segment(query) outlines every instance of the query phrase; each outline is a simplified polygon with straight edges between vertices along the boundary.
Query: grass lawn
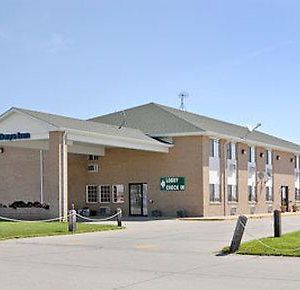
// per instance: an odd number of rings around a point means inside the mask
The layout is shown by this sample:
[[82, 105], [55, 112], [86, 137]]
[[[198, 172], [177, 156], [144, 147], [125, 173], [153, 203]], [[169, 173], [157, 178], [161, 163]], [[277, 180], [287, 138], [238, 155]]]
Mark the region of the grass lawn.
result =
[[237, 253], [247, 255], [261, 255], [284, 256], [289, 256], [300, 257], [300, 231], [293, 232], [283, 235], [279, 238], [265, 238], [259, 239], [267, 245], [273, 248], [278, 249], [276, 250], [270, 249], [256, 240], [251, 241], [247, 242], [241, 244], [240, 248]]
[[[0, 222], [0, 240], [19, 238], [34, 237], [43, 236], [66, 235], [73, 233], [68, 231], [68, 224], [63, 222]], [[77, 229], [76, 233], [83, 233], [103, 231], [121, 229], [115, 225], [86, 224], [77, 223]]]

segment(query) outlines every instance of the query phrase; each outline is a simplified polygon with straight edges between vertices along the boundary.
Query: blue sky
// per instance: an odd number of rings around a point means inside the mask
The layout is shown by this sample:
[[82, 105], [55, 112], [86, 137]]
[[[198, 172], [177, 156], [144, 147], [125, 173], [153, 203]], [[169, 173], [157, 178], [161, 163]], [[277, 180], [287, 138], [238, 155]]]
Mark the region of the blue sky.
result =
[[300, 1], [296, 0], [225, 0], [168, 0], [91, 0], [79, 1], [73, 0], [29, 1], [1, 0], [0, 8], [0, 112], [4, 111], [13, 106], [23, 107], [82, 118], [86, 118], [153, 101], [167, 105], [179, 107], [179, 91], [188, 91], [190, 96], [186, 101], [187, 110], [240, 124], [254, 124], [261, 121], [263, 131], [300, 143], [300, 75], [299, 71], [300, 65]]

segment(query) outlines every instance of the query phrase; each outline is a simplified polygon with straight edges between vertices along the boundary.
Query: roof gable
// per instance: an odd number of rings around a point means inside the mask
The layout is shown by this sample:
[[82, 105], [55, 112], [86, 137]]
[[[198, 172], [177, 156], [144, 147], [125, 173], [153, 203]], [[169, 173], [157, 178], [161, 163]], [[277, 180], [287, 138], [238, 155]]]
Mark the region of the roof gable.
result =
[[[203, 130], [191, 123], [175, 115], [154, 103], [144, 105], [124, 110], [126, 114], [126, 119], [127, 127], [132, 128], [138, 129], [142, 131], [146, 134], [153, 136], [158, 136], [167, 133], [173, 134], [185, 132], [191, 132], [195, 133]], [[113, 113], [97, 117], [89, 120], [96, 122], [99, 122], [108, 124], [112, 124], [118, 126], [122, 123], [124, 118], [122, 114], [123, 110], [119, 112]]]

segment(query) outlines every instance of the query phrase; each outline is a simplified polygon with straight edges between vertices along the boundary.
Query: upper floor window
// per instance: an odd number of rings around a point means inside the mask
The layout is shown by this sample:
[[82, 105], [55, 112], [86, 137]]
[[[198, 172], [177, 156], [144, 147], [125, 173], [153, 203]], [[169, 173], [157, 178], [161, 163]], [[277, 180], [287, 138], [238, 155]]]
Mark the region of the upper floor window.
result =
[[255, 147], [253, 146], [250, 147], [249, 145], [248, 150], [248, 162], [255, 163], [256, 158], [255, 153], [256, 153], [255, 151]]
[[272, 165], [272, 151], [271, 150], [267, 150], [266, 155], [266, 164], [268, 165]]
[[210, 139], [210, 157], [218, 157], [220, 156], [220, 152], [218, 151], [220, 151], [219, 146], [220, 148], [219, 144], [219, 140], [215, 139]]
[[229, 142], [227, 145], [227, 159], [234, 160], [236, 159], [236, 144], [232, 142]]

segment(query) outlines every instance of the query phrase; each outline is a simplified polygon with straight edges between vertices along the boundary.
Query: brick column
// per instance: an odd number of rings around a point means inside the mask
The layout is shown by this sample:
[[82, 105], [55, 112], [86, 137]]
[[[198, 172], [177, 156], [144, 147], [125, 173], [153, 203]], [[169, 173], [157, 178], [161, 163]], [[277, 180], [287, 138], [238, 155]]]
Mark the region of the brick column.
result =
[[65, 137], [65, 132], [54, 131], [49, 133], [49, 150], [46, 152], [44, 170], [45, 186], [44, 199], [45, 203], [50, 203], [51, 216], [56, 217], [63, 216], [65, 221], [67, 217], [68, 207], [67, 209], [68, 199], [68, 164], [67, 159], [68, 155], [66, 142]]

